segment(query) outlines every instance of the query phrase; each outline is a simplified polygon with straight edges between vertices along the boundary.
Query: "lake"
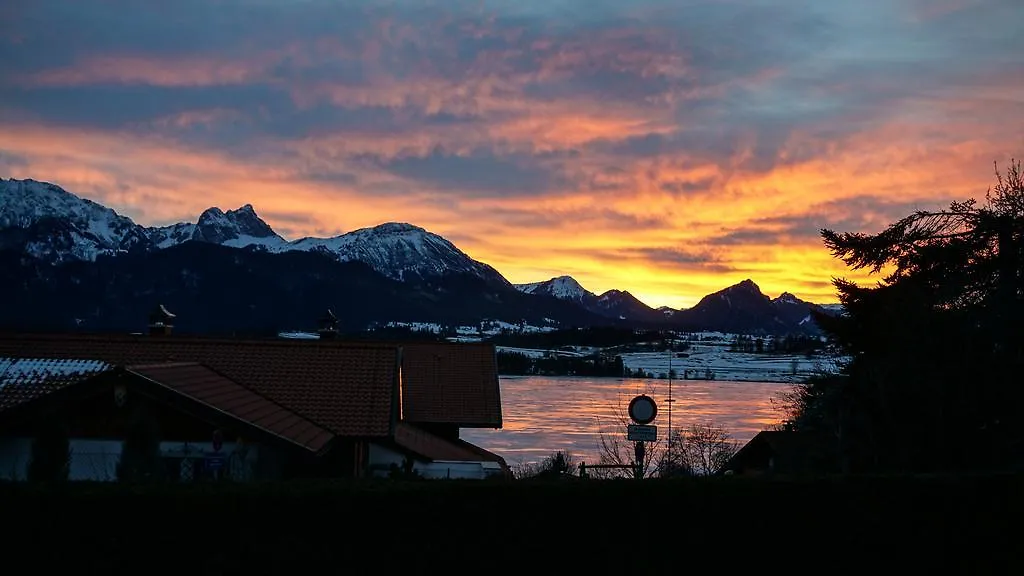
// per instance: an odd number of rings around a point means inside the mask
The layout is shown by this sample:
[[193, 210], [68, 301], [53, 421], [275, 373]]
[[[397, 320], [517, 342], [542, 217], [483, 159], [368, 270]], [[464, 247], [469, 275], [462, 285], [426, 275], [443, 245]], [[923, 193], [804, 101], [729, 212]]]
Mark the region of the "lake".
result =
[[[646, 393], [659, 403], [659, 412], [655, 422], [662, 437], [666, 434], [668, 423], [668, 381], [647, 379], [511, 376], [500, 378], [504, 426], [501, 430], [462, 429], [462, 438], [503, 456], [510, 465], [539, 461], [558, 450], [570, 451], [579, 460], [597, 462], [601, 434], [620, 430], [629, 401], [637, 394]], [[779, 383], [690, 380], [675, 380], [672, 384], [672, 424], [674, 429], [696, 422], [709, 422], [722, 426], [742, 445], [760, 431], [780, 421], [783, 415], [777, 401], [778, 395], [790, 389], [792, 384]]]

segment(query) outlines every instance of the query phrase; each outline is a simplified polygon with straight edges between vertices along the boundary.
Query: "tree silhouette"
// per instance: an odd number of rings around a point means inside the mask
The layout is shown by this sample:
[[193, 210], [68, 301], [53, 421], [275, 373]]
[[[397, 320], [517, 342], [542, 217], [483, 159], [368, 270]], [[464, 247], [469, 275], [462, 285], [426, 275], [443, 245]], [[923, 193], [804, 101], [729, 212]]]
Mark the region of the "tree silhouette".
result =
[[711, 476], [721, 471], [738, 450], [738, 445], [725, 428], [713, 423], [692, 423], [687, 429], [674, 431], [659, 465], [659, 475], [663, 477], [684, 476]]
[[1017, 382], [1021, 367], [1021, 285], [1024, 239], [1024, 185], [1019, 162], [1013, 161], [1004, 176], [997, 171], [997, 182], [980, 205], [974, 199], [952, 203], [947, 211], [919, 211], [897, 221], [878, 234], [821, 232], [826, 246], [850, 267], [884, 275], [875, 287], [863, 287], [843, 279], [833, 280], [847, 314], [836, 317], [816, 314], [817, 322], [853, 359], [839, 374], [811, 379], [797, 394], [790, 428], [815, 433], [843, 470], [900, 470], [904, 471], [1003, 468], [1018, 460], [1024, 442], [1021, 385]]

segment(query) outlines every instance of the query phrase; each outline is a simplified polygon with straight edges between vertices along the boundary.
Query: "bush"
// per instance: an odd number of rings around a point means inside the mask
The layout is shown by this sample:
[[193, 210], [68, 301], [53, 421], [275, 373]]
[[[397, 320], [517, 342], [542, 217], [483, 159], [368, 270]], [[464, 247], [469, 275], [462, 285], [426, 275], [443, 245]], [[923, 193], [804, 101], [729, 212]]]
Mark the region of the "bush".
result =
[[[1022, 492], [1020, 476], [971, 477], [886, 477], [771, 480], [731, 477], [668, 480], [548, 482], [394, 481], [171, 485], [69, 484], [49, 489], [27, 485], [0, 485], [0, 508], [20, 525], [4, 542], [9, 550], [31, 549], [45, 532], [45, 545], [61, 553], [33, 556], [33, 569], [44, 571], [64, 560], [79, 570], [108, 573], [139, 568], [133, 558], [159, 558], [162, 572], [201, 566], [204, 573], [300, 573], [361, 558], [377, 548], [386, 549], [389, 559], [499, 561], [503, 558], [549, 558], [573, 547], [586, 552], [573, 561], [573, 569], [598, 568], [602, 574], [631, 560], [629, 535], [641, 538], [645, 550], [657, 551], [644, 558], [645, 570], [653, 574], [679, 570], [680, 554], [666, 553], [683, 545], [689, 550], [718, 545], [734, 548], [770, 543], [786, 565], [842, 553], [844, 568], [852, 557], [883, 558], [889, 566], [895, 553], [915, 560], [918, 570], [940, 562], [947, 572], [985, 573], [988, 566], [1009, 574], [1020, 562]], [[53, 522], [56, 517], [93, 519], [118, 529], [84, 529], [80, 522]], [[609, 537], [623, 545], [606, 548]], [[166, 553], [186, 549], [188, 554]]]

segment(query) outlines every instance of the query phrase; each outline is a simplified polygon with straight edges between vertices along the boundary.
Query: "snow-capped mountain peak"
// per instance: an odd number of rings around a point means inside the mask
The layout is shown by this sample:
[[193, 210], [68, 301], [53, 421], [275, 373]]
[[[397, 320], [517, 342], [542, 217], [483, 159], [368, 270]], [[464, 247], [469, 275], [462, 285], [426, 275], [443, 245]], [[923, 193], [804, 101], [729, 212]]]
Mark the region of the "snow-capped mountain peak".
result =
[[656, 310], [662, 313], [666, 318], [670, 318], [680, 311], [680, 310], [675, 309], [668, 306], [659, 306]]
[[593, 293], [587, 290], [576, 280], [572, 277], [567, 275], [563, 275], [541, 282], [514, 285], [516, 288], [522, 292], [529, 294], [551, 296], [558, 299], [582, 302], [587, 299], [591, 299], [595, 297]]
[[797, 297], [791, 293], [787, 292], [783, 292], [781, 295], [773, 300], [774, 303], [787, 304], [802, 304], [805, 303]]
[[[247, 204], [237, 209], [224, 212], [216, 207], [210, 208], [202, 213], [197, 223], [197, 231], [205, 241], [223, 244], [233, 242], [245, 245], [260, 244], [265, 246], [267, 239], [272, 239], [274, 244], [283, 243], [283, 239], [273, 231], [271, 227], [257, 215], [251, 204]], [[256, 238], [265, 241], [255, 242]]]
[[277, 251], [300, 250], [325, 253], [344, 261], [361, 261], [388, 277], [399, 280], [405, 280], [417, 277], [422, 278], [455, 272], [475, 275], [486, 280], [509, 286], [509, 282], [490, 266], [472, 259], [445, 238], [412, 224], [396, 222], [388, 222], [377, 226], [359, 229], [345, 234], [329, 238], [304, 238], [273, 249]]
[[305, 238], [290, 242], [281, 237], [259, 216], [251, 203], [227, 212], [215, 206], [205, 210], [195, 223], [181, 222], [167, 226], [144, 227], [102, 205], [76, 196], [55, 185], [31, 180], [0, 180], [0, 248], [17, 249], [52, 263], [73, 260], [95, 260], [99, 254], [114, 253], [136, 247], [149, 250], [169, 248], [189, 241], [205, 242], [232, 247], [264, 250], [272, 252], [311, 251], [323, 253], [340, 261], [361, 261], [385, 276], [399, 280], [426, 277], [450, 273], [465, 273], [507, 286], [511, 285], [495, 269], [471, 258], [443, 237], [411, 224], [391, 222], [330, 238]]
[[217, 207], [210, 207], [202, 213], [196, 223], [179, 223], [168, 226], [147, 229], [147, 233], [155, 245], [160, 248], [166, 248], [190, 240], [207, 242], [241, 248], [251, 246], [265, 248], [275, 248], [287, 243], [270, 226], [257, 215], [251, 204], [246, 204], [240, 208], [225, 212]]
[[52, 262], [72, 260], [95, 260], [97, 256], [126, 251], [147, 241], [145, 235], [131, 219], [95, 202], [74, 195], [53, 184], [32, 180], [0, 179], [0, 248], [16, 248], [39, 258]]
[[610, 290], [598, 295], [586, 290], [572, 276], [560, 276], [541, 282], [515, 285], [517, 289], [528, 294], [548, 296], [577, 303], [587, 310], [608, 318], [626, 320], [656, 321], [664, 318], [664, 314], [653, 310], [626, 291]]

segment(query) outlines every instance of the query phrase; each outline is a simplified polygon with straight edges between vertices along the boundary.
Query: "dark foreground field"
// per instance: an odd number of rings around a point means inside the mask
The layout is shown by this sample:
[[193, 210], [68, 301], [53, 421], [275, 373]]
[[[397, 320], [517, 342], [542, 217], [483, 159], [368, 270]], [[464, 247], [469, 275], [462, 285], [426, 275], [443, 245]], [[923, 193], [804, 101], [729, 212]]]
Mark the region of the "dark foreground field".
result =
[[412, 573], [500, 574], [610, 573], [633, 566], [633, 572], [650, 574], [702, 572], [731, 573], [752, 565], [772, 574], [812, 568], [831, 575], [856, 566], [877, 571], [942, 569], [943, 573], [1019, 573], [1024, 566], [1024, 476], [981, 476], [977, 477], [875, 478], [775, 481], [728, 478], [683, 481], [522, 483], [450, 482], [336, 484], [212, 485], [181, 488], [75, 485], [58, 488], [0, 485], [0, 506], [5, 524], [0, 547], [12, 574], [63, 569], [83, 573], [269, 574]]

